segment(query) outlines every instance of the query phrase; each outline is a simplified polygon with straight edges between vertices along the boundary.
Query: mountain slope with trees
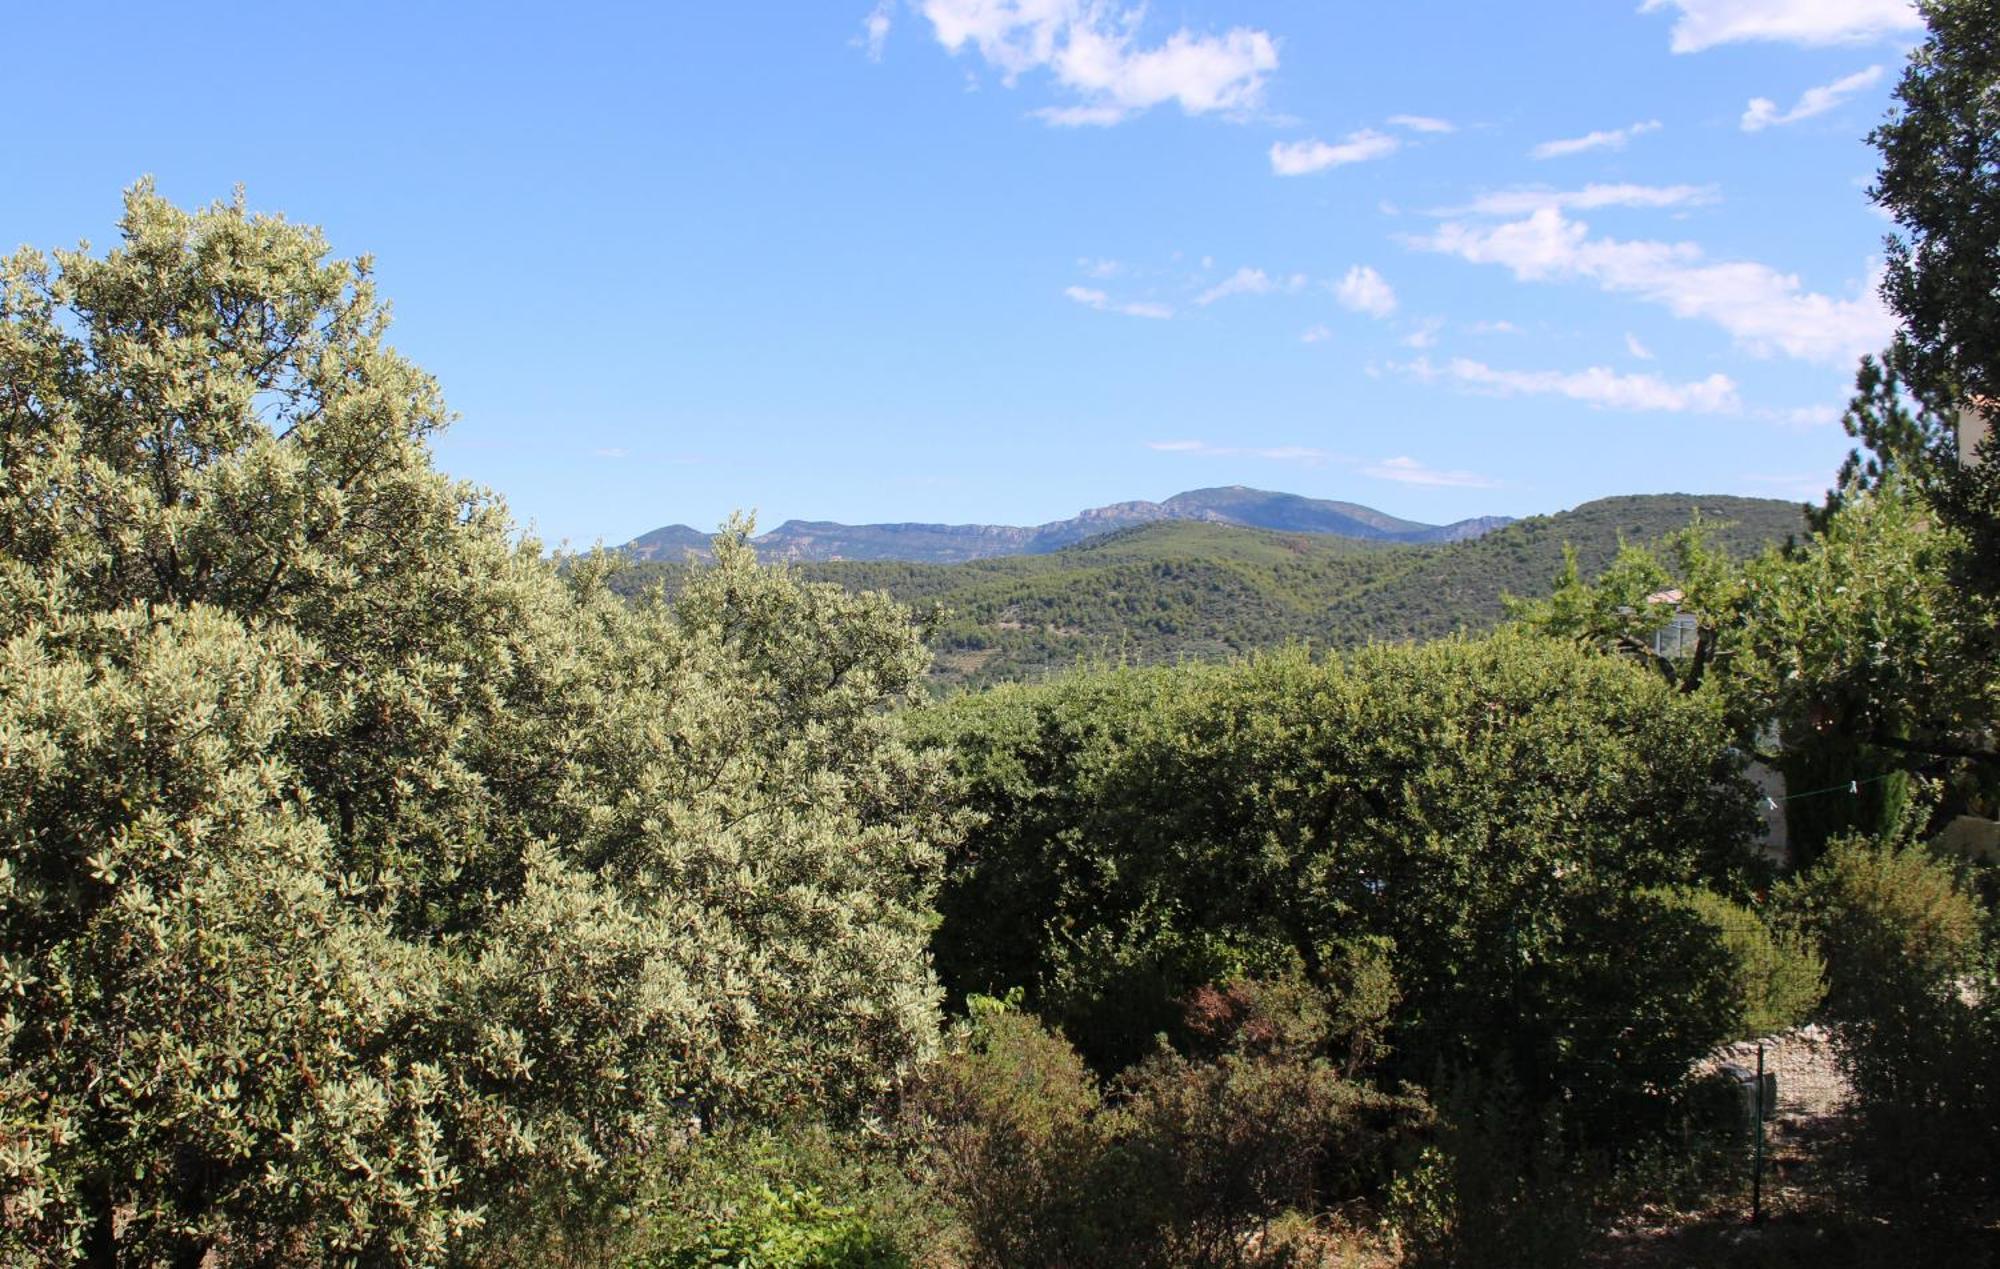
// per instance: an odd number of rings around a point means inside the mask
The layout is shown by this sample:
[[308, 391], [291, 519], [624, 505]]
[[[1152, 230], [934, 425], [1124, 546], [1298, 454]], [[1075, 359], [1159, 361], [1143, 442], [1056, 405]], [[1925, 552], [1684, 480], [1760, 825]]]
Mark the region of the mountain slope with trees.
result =
[[[1504, 614], [1502, 595], [1539, 596], [1549, 593], [1571, 546], [1586, 573], [1608, 566], [1621, 541], [1650, 544], [1687, 525], [1697, 513], [1715, 526], [1718, 546], [1744, 556], [1804, 531], [1800, 506], [1773, 500], [1669, 494], [1609, 498], [1553, 515], [1526, 518], [1474, 539], [1431, 546], [1368, 542], [1321, 533], [1277, 533], [1211, 522], [1169, 521], [1128, 528], [1054, 553], [945, 565], [890, 561], [834, 561], [797, 565], [803, 578], [837, 583], [854, 592], [882, 590], [904, 603], [947, 610], [933, 637], [934, 677], [942, 683], [975, 685], [1034, 677], [1087, 660], [1121, 659], [1142, 664], [1216, 658], [1299, 640], [1328, 647], [1434, 637], [1495, 626]], [[636, 565], [613, 582], [633, 594], [660, 580], [675, 586], [686, 565]]]
[[[834, 522], [789, 520], [751, 542], [765, 561], [805, 562], [898, 560], [938, 564], [1048, 553], [1133, 527], [1168, 522], [1199, 522], [1385, 542], [1429, 543], [1457, 541], [1475, 537], [1511, 522], [1507, 517], [1483, 516], [1439, 526], [1401, 519], [1359, 504], [1235, 486], [1188, 490], [1157, 503], [1138, 499], [1087, 509], [1072, 518], [1031, 526], [907, 523], [849, 525]], [[708, 553], [708, 535], [678, 523], [649, 531], [620, 549], [639, 560], [682, 561], [690, 551], [704, 559]]]

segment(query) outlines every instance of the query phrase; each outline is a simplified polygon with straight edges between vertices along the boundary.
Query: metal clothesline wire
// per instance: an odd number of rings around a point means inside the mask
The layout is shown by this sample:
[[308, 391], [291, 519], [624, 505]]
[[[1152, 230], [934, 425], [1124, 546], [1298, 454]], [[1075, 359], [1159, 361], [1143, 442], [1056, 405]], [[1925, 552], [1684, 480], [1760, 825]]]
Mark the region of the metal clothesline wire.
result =
[[1763, 799], [1767, 806], [1774, 809], [1779, 803], [1840, 792], [1858, 794], [1861, 787], [1886, 780], [1898, 773], [1885, 773], [1863, 779], [1852, 779], [1845, 784], [1790, 794], [1780, 797], [1767, 794]]

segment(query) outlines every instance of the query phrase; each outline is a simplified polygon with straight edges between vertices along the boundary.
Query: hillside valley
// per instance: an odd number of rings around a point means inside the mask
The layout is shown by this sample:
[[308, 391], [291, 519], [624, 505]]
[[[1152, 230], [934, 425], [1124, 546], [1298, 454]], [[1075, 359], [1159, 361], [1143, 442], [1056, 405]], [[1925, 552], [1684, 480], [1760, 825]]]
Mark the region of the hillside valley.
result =
[[[1298, 640], [1336, 649], [1378, 641], [1419, 640], [1493, 627], [1504, 615], [1502, 596], [1544, 596], [1561, 568], [1565, 545], [1574, 547], [1586, 576], [1607, 565], [1622, 541], [1651, 543], [1686, 525], [1697, 512], [1715, 527], [1718, 544], [1745, 556], [1804, 531], [1799, 504], [1769, 499], [1663, 494], [1608, 498], [1550, 515], [1525, 518], [1463, 540], [1419, 542], [1254, 528], [1210, 519], [1170, 518], [1132, 524], [1053, 551], [949, 563], [880, 559], [800, 562], [799, 575], [856, 591], [881, 590], [919, 609], [940, 608], [945, 615], [932, 640], [935, 684], [946, 688], [1036, 678], [1083, 661], [1123, 660], [1141, 664], [1225, 657]], [[687, 565], [656, 560], [629, 567], [613, 583], [630, 593], [657, 582], [674, 586]]]

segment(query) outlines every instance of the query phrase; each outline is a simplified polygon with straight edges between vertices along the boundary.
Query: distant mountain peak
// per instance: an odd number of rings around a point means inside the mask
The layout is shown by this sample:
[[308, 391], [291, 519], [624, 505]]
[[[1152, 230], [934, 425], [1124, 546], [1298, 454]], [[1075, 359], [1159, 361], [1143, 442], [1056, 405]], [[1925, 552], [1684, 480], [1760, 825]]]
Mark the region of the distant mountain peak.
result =
[[[1481, 517], [1439, 526], [1404, 520], [1362, 505], [1232, 485], [1184, 491], [1161, 502], [1134, 500], [1087, 509], [1068, 519], [1032, 526], [889, 523], [856, 525], [791, 519], [751, 541], [765, 558], [796, 561], [889, 560], [943, 563], [1021, 554], [1043, 554], [1118, 529], [1165, 520], [1192, 520], [1295, 533], [1313, 533], [1375, 541], [1413, 543], [1456, 541], [1478, 536], [1511, 522], [1507, 517]], [[709, 536], [675, 523], [637, 537], [622, 549], [639, 559], [676, 559], [689, 553], [706, 554]]]

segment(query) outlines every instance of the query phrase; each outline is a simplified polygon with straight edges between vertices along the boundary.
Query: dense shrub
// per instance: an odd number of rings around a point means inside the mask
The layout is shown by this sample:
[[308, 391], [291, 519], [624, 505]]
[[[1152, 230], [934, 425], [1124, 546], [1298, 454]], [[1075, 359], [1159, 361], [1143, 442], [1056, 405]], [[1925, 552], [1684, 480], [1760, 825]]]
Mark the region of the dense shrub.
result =
[[1509, 1077], [1468, 1071], [1455, 1076], [1443, 1096], [1436, 1138], [1396, 1180], [1389, 1207], [1407, 1265], [1420, 1269], [1487, 1269], [1496, 1265], [1559, 1269], [1579, 1263], [1593, 1231], [1593, 1200], [1606, 1178], [1572, 1154], [1556, 1112], [1527, 1107]]
[[1875, 842], [1863, 837], [1836, 838], [1817, 867], [1786, 882], [1780, 899], [1794, 925], [1818, 940], [1827, 964], [1829, 1014], [1842, 1020], [1875, 1017], [1888, 1012], [1882, 994], [1913, 987], [1925, 993], [1955, 991], [1960, 979], [1981, 969], [1984, 915], [1956, 866], [1919, 845]]
[[1296, 1053], [1228, 1053], [1210, 1062], [1193, 1061], [1166, 1048], [1121, 1077], [1114, 1154], [1139, 1179], [1137, 1201], [1155, 1217], [1149, 1236], [1158, 1253], [1144, 1262], [1168, 1266], [1224, 1267], [1285, 1263], [1265, 1242], [1275, 1221], [1289, 1213], [1315, 1213], [1356, 1198], [1377, 1198], [1386, 1188], [1395, 1158], [1425, 1118], [1420, 1099], [1384, 1095], [1346, 1079], [1328, 1062]]
[[614, 1226], [586, 1231], [595, 1249], [535, 1248], [514, 1256], [519, 1263], [633, 1266], [750, 1265], [796, 1269], [883, 1269], [950, 1256], [962, 1240], [950, 1209], [924, 1186], [921, 1173], [908, 1167], [902, 1143], [870, 1121], [837, 1125], [808, 1117], [726, 1127], [684, 1143], [654, 1169], [647, 1185], [628, 1202]]
[[1732, 960], [1740, 1012], [1736, 1028], [1739, 1037], [1764, 1036], [1799, 1025], [1819, 1006], [1825, 994], [1825, 967], [1812, 939], [1793, 929], [1773, 928], [1754, 910], [1709, 891], [1693, 890], [1675, 896], [1714, 929]]
[[1297, 651], [1227, 666], [1081, 676], [949, 702], [912, 720], [914, 735], [947, 744], [981, 824], [950, 862], [935, 945], [946, 986], [967, 993], [1023, 984], [1029, 1006], [1055, 1021], [1101, 1070], [1114, 1071], [1149, 1052], [1154, 1034], [1177, 1026], [1175, 1002], [1203, 982], [1296, 961], [1321, 989], [1339, 988], [1345, 946], [1380, 939], [1402, 999], [1387, 1033], [1393, 1072], [1421, 1080], [1505, 1053], [1530, 1099], [1582, 1096], [1613, 1116], [1665, 1083], [1734, 1026], [1730, 962], [1711, 927], [1652, 888], [1736, 884], [1752, 820], [1717, 708], [1634, 668], [1552, 640], [1505, 636], [1316, 661]]
[[389, 348], [365, 263], [330, 262], [318, 233], [227, 205], [184, 214], [141, 187], [128, 197], [120, 245], [106, 256], [19, 254], [0, 266], [0, 1216], [0, 1261], [438, 1263], [541, 1220], [577, 1226], [612, 1206], [690, 1130], [807, 1105], [851, 1114], [935, 1043], [935, 991], [923, 954], [937, 842], [949, 832], [938, 768], [888, 735], [883, 708], [909, 696], [926, 666], [921, 639], [900, 608], [761, 569], [734, 539], [674, 597], [629, 605], [607, 591], [601, 561], [558, 572], [486, 496], [434, 472], [425, 440], [447, 417], [433, 382]]
[[1878, 1184], [1907, 1196], [1982, 1193], [2000, 1177], [2000, 1003], [1983, 913], [1956, 867], [1918, 846], [1847, 838], [1834, 841], [1817, 867], [1789, 884], [1784, 898], [1798, 924], [1819, 939], [1828, 965], [1827, 1010], [1842, 1039], [1842, 1058], [1861, 1102], [1864, 1158]]
[[731, 1217], [698, 1231], [680, 1245], [636, 1261], [635, 1269], [701, 1269], [706, 1266], [727, 1266], [731, 1269], [907, 1269], [911, 1261], [892, 1241], [872, 1228], [849, 1207], [827, 1203], [821, 1194], [809, 1188], [765, 1189]]
[[1342, 1009], [1325, 1007], [1301, 981], [1237, 981], [1211, 986], [1187, 1004], [1209, 1053], [1191, 1056], [1164, 1045], [1103, 1091], [1073, 1049], [1032, 1017], [976, 997], [974, 1020], [956, 1049], [929, 1072], [916, 1097], [938, 1191], [959, 1208], [974, 1239], [976, 1263], [996, 1266], [1243, 1267], [1288, 1263], [1283, 1243], [1269, 1236], [1280, 1217], [1384, 1191], [1394, 1157], [1426, 1118], [1420, 1099], [1382, 1095], [1347, 1079], [1327, 1057]]
[[1033, 1017], [988, 998], [974, 997], [972, 1019], [955, 1046], [926, 1072], [913, 1100], [916, 1136], [925, 1152], [925, 1170], [961, 1216], [973, 1245], [976, 1264], [996, 1266], [1120, 1265], [1126, 1249], [1143, 1240], [1144, 1216], [1135, 1210], [1129, 1187], [1137, 1180], [1107, 1157], [1100, 1118], [1102, 1099], [1095, 1079], [1072, 1047]]

